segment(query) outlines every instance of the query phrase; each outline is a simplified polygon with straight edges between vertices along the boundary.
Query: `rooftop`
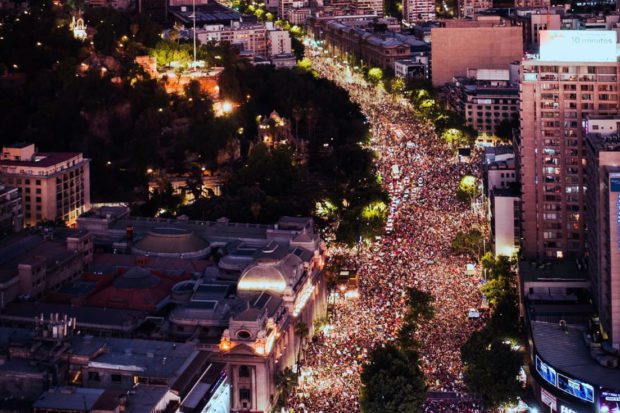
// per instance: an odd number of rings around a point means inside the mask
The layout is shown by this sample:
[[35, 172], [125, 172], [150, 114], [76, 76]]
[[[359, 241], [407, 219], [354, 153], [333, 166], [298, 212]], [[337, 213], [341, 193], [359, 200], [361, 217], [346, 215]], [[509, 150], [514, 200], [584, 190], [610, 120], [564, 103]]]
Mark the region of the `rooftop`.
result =
[[590, 351], [584, 340], [585, 329], [575, 326], [568, 326], [566, 332], [556, 323], [550, 323], [538, 321], [531, 321], [532, 336], [536, 349], [543, 360], [555, 368], [560, 370], [593, 386], [601, 386], [610, 389], [620, 390], [620, 369], [605, 368], [590, 356]]
[[[201, 26], [206, 24], [223, 23], [228, 24], [232, 21], [237, 21], [241, 20], [241, 14], [216, 2], [211, 2], [207, 4], [196, 5], [196, 24]], [[189, 24], [193, 23], [192, 12], [192, 7], [169, 7], [170, 13], [184, 24]]]
[[90, 411], [95, 403], [105, 391], [104, 389], [73, 387], [55, 387], [42, 394], [33, 406], [36, 409], [44, 409], [81, 412], [85, 410]]
[[77, 152], [42, 152], [35, 154], [34, 160], [0, 160], [0, 166], [39, 167], [43, 168], [50, 167], [69, 160], [76, 157], [82, 156], [82, 154]]
[[574, 260], [567, 259], [565, 260], [550, 262], [539, 262], [524, 260], [518, 261], [519, 271], [524, 281], [589, 281], [588, 273], [584, 265]]

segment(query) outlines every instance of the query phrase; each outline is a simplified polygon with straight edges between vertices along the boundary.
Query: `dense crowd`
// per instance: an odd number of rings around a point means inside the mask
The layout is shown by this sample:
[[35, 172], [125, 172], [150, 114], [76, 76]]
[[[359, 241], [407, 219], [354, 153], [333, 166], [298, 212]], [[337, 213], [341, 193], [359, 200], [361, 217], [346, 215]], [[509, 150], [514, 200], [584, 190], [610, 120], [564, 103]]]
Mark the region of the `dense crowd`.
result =
[[348, 254], [359, 275], [359, 299], [337, 299], [329, 313], [329, 326], [310, 346], [302, 362], [300, 384], [286, 405], [295, 412], [330, 413], [359, 411], [360, 373], [369, 351], [378, 344], [396, 339], [405, 309], [405, 291], [410, 286], [431, 293], [435, 299], [435, 317], [415, 333], [420, 349], [421, 368], [435, 397], [427, 401], [424, 411], [429, 413], [450, 412], [481, 412], [477, 403], [464, 393], [460, 348], [474, 330], [482, 326], [483, 319], [469, 320], [468, 309], [480, 307], [479, 278], [466, 272], [467, 257], [454, 255], [449, 246], [456, 233], [483, 224], [483, 218], [455, 198], [460, 177], [464, 174], [477, 174], [474, 164], [459, 162], [437, 135], [432, 125], [414, 117], [408, 104], [365, 82], [360, 75], [345, 70], [330, 58], [313, 56], [313, 68], [322, 76], [331, 79], [349, 91], [352, 100], [360, 105], [369, 120], [373, 136], [372, 147], [378, 154], [377, 168], [392, 199], [389, 222], [390, 234], [373, 241], [369, 247], [338, 252]]

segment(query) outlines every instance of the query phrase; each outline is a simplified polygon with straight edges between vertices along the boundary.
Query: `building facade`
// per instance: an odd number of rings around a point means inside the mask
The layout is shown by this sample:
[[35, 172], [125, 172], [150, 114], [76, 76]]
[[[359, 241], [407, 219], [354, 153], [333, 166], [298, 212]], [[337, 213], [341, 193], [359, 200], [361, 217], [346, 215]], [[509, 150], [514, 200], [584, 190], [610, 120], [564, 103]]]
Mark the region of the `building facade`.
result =
[[479, 134], [494, 135], [499, 125], [503, 122], [509, 122], [518, 117], [519, 105], [519, 88], [517, 82], [511, 79], [509, 70], [505, 69], [492, 70], [486, 69], [467, 70], [467, 76], [454, 78], [452, 82], [446, 85], [448, 103], [454, 111], [462, 115], [468, 125], [477, 130]]
[[459, 0], [458, 4], [459, 8], [459, 18], [471, 18], [476, 16], [479, 12], [493, 7], [493, 2], [490, 0]]
[[411, 24], [418, 22], [430, 21], [435, 19], [435, 2], [431, 0], [403, 0], [403, 19], [406, 23]]
[[600, 123], [614, 123], [613, 130], [604, 130], [600, 133], [599, 121], [595, 119], [587, 121], [586, 151], [587, 179], [588, 187], [586, 202], [588, 206], [586, 216], [588, 253], [588, 267], [592, 284], [592, 288], [601, 321], [614, 348], [620, 348], [620, 201], [620, 137], [618, 133], [619, 118], [615, 117]]
[[0, 185], [0, 235], [20, 231], [23, 226], [23, 221], [22, 200], [18, 188]]
[[[584, 222], [585, 204], [584, 144], [582, 124], [588, 115], [615, 115], [618, 110], [618, 66], [615, 48], [615, 32], [542, 32], [541, 54], [538, 59], [523, 60], [521, 67], [520, 116], [519, 170], [522, 187], [522, 203], [523, 252], [526, 257], [559, 258], [584, 254], [585, 240]], [[602, 52], [586, 42], [602, 40]], [[592, 50], [600, 53], [591, 60], [583, 60]], [[580, 38], [581, 44], [562, 44]], [[545, 40], [548, 35], [554, 36]]]
[[76, 222], [78, 216], [90, 209], [90, 184], [89, 161], [80, 153], [70, 153], [36, 152], [34, 144], [18, 144], [13, 146], [4, 147], [0, 163], [0, 183], [19, 188], [21, 194], [24, 213], [24, 225], [33, 226], [42, 221], [47, 220], [53, 221], [60, 220], [71, 226]]
[[521, 28], [506, 25], [502, 22], [497, 25], [491, 25], [481, 22], [469, 22], [465, 25], [453, 26], [460, 22], [451, 22], [449, 26], [432, 28], [431, 33], [432, 61], [433, 69], [432, 78], [434, 86], [440, 87], [449, 82], [455, 77], [467, 75], [467, 70], [476, 68], [495, 69], [506, 69], [511, 63], [521, 60], [523, 53], [522, 33]]

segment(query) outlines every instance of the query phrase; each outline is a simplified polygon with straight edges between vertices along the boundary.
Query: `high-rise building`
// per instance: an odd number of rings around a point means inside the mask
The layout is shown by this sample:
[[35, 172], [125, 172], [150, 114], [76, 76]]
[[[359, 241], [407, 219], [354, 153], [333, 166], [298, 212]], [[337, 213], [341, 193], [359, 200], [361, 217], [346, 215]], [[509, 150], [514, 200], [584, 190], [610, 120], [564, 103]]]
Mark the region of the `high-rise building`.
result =
[[403, 19], [408, 23], [413, 23], [423, 21], [427, 21], [434, 20], [435, 16], [435, 0], [403, 0]]
[[59, 219], [70, 225], [74, 224], [78, 216], [90, 208], [90, 185], [89, 162], [81, 153], [36, 152], [34, 144], [21, 143], [3, 148], [0, 160], [0, 183], [10, 186], [14, 186], [20, 189], [24, 214], [24, 226], [34, 226], [41, 221], [48, 220], [54, 221]]
[[585, 158], [582, 122], [589, 115], [617, 115], [619, 106], [618, 91], [619, 84], [616, 54], [616, 33], [611, 31], [541, 31], [540, 57], [522, 61], [521, 68], [520, 111], [521, 130], [519, 146], [519, 167], [522, 189], [522, 251], [525, 257], [536, 258], [560, 258], [583, 254], [585, 246], [584, 215], [584, 199], [586, 188], [584, 169]]
[[586, 157], [588, 190], [586, 194], [587, 209], [586, 214], [588, 257], [588, 265], [593, 293], [598, 309], [600, 320], [614, 347], [620, 348], [620, 136], [619, 132], [620, 116], [612, 117], [593, 117], [586, 121]]

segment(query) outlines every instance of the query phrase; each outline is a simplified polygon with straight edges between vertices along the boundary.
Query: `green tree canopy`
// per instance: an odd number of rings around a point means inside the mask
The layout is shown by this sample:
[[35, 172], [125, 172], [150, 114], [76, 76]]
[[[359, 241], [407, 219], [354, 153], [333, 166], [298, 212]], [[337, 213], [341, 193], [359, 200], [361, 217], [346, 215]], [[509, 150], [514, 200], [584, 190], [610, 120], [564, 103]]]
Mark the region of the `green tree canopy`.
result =
[[361, 375], [362, 385], [360, 401], [361, 410], [365, 413], [413, 413], [421, 411], [426, 395], [426, 387], [423, 375], [419, 367], [418, 353], [408, 350], [402, 351], [393, 344], [388, 344], [384, 347], [377, 347], [370, 353], [369, 362], [365, 367]]
[[462, 349], [462, 357], [464, 364], [464, 381], [470, 392], [480, 396], [487, 410], [491, 410], [506, 404], [515, 403], [522, 390], [517, 378], [521, 367], [521, 356], [516, 351], [512, 350], [511, 345], [498, 338], [492, 339], [483, 333], [475, 332]]

